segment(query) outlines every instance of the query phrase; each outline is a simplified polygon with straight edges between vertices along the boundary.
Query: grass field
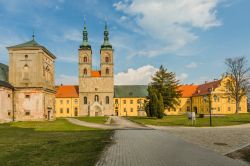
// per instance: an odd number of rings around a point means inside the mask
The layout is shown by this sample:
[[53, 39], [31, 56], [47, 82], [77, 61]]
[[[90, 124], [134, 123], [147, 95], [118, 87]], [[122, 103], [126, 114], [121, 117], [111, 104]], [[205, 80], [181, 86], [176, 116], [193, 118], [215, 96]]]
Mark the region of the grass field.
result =
[[113, 131], [90, 129], [92, 128], [83, 127], [71, 124], [64, 119], [60, 119], [52, 122], [18, 122], [3, 124], [0, 125], [0, 165], [70, 165], [94, 165], [98, 159], [105, 146], [111, 142], [110, 138]]
[[75, 117], [76, 119], [92, 123], [104, 124], [108, 119], [108, 116], [103, 116], [91, 117], [85, 116], [87, 117]]
[[[151, 118], [145, 117], [128, 117], [128, 119], [138, 123], [150, 125], [165, 126], [192, 126], [191, 121], [188, 120], [186, 115], [182, 115], [178, 116], [166, 116], [162, 119]], [[250, 123], [250, 115], [249, 113], [247, 114], [239, 114], [231, 115], [220, 117], [212, 117], [212, 125], [215, 126], [222, 126], [237, 125], [241, 124]], [[204, 117], [206, 118], [196, 118], [196, 125], [192, 125], [198, 127], [202, 127], [209, 126], [209, 117]]]

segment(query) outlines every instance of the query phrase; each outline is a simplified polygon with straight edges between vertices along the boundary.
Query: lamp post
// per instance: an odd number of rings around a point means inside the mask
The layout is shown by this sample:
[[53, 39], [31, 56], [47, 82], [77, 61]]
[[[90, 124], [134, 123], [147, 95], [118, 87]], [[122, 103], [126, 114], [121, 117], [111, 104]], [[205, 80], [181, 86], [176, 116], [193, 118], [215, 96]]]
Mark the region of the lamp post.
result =
[[207, 95], [203, 96], [203, 98], [206, 102], [208, 100], [209, 107], [210, 121], [210, 126], [212, 126], [212, 115], [211, 102], [210, 95]]

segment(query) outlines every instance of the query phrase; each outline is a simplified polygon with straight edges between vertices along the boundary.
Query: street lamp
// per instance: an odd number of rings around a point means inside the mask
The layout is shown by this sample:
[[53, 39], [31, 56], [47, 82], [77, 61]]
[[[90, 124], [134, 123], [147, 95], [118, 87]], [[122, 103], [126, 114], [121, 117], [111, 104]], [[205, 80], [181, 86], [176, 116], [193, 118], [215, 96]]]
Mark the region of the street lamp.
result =
[[207, 101], [208, 99], [209, 107], [210, 121], [210, 126], [212, 126], [212, 115], [211, 102], [210, 95], [204, 95], [203, 97], [204, 101]]

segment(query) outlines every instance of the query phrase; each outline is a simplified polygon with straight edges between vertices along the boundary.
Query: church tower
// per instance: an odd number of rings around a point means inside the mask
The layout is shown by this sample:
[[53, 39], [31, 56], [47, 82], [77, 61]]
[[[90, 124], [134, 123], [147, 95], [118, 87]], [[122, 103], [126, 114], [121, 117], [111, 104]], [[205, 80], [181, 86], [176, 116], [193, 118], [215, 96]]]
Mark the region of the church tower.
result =
[[105, 116], [114, 115], [113, 103], [114, 91], [113, 63], [113, 50], [112, 46], [109, 42], [109, 34], [108, 30], [107, 23], [105, 23], [104, 37], [104, 41], [101, 46], [100, 53], [100, 70], [92, 70], [92, 51], [91, 47], [88, 42], [88, 35], [86, 25], [84, 22], [83, 41], [78, 51], [79, 51], [79, 102], [80, 100], [79, 106], [80, 110], [79, 111], [79, 116]]
[[101, 75], [104, 77], [113, 77], [113, 50], [112, 46], [109, 42], [109, 33], [106, 21], [105, 23], [104, 36], [104, 41], [101, 47], [100, 54], [100, 61]]
[[92, 51], [91, 47], [88, 42], [88, 34], [86, 26], [86, 23], [84, 19], [84, 24], [83, 37], [83, 41], [81, 45], [80, 44], [79, 53], [79, 78], [85, 77], [89, 77], [91, 76], [92, 68]]

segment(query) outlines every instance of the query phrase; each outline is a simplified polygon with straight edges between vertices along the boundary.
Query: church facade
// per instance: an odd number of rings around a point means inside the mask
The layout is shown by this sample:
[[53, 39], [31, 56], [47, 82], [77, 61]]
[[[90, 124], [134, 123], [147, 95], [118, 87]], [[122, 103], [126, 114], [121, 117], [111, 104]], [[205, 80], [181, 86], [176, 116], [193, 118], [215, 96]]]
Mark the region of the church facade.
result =
[[97, 116], [114, 115], [113, 101], [114, 93], [114, 64], [113, 53], [114, 51], [112, 46], [109, 42], [109, 33], [108, 28], [105, 22], [104, 38], [104, 42], [101, 46], [100, 53], [100, 70], [93, 70], [92, 66], [92, 62], [93, 58], [91, 46], [88, 41], [88, 34], [85, 22], [84, 24], [83, 37], [83, 41], [79, 48], [78, 52], [79, 62], [79, 103], [79, 116]]

